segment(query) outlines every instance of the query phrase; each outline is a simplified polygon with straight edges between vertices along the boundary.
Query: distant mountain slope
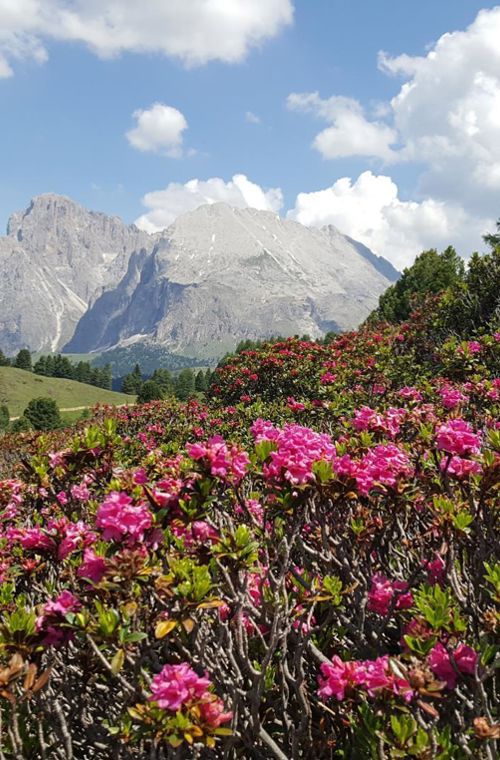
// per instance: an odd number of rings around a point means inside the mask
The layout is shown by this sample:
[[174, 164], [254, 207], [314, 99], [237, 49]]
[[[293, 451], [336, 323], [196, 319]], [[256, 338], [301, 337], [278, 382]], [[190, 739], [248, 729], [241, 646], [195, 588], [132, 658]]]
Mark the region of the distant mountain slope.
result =
[[121, 393], [117, 393], [75, 381], [57, 378], [46, 377], [22, 370], [9, 367], [0, 367], [0, 404], [6, 404], [12, 417], [21, 415], [31, 399], [38, 397], [48, 397], [53, 398], [61, 409], [69, 409], [77, 407], [91, 407], [98, 403], [114, 405], [118, 405], [135, 402], [135, 397]]
[[201, 207], [182, 216], [163, 233], [151, 253], [130, 259], [128, 270], [116, 289], [99, 297], [80, 321], [73, 337], [65, 347], [66, 351], [83, 352], [144, 341], [192, 356], [207, 357], [219, 356], [242, 339], [307, 333], [315, 338], [327, 332], [354, 328], [375, 308], [379, 296], [398, 275], [388, 262], [384, 262], [332, 227], [321, 229], [308, 228], [270, 212], [235, 208], [219, 203]]
[[151, 249], [156, 239], [132, 225], [127, 227], [120, 219], [89, 211], [67, 198], [53, 194], [45, 194], [34, 198], [26, 211], [13, 213], [9, 221], [6, 236], [0, 237], [0, 347], [7, 353], [13, 353], [23, 347], [38, 350], [56, 351], [70, 339], [80, 318], [86, 311], [93, 297], [101, 294], [103, 290], [118, 283], [126, 272], [131, 253], [145, 247]]

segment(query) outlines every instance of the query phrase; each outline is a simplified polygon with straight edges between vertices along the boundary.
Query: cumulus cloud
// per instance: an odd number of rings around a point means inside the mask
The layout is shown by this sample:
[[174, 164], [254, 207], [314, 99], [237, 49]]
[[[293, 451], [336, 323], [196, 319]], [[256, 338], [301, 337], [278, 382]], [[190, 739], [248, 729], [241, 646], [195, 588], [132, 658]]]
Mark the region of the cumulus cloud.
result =
[[404, 82], [391, 102], [383, 121], [366, 119], [359, 102], [335, 96], [324, 101], [317, 93], [291, 94], [288, 100], [289, 107], [297, 110], [308, 111], [330, 122], [331, 126], [316, 136], [313, 146], [327, 158], [360, 155], [378, 157], [386, 162], [411, 161], [425, 165], [419, 184], [420, 194], [464, 206], [476, 215], [498, 215], [500, 180], [500, 7], [480, 11], [475, 20], [466, 30], [443, 35], [425, 56], [401, 55], [393, 58], [386, 53], [379, 54], [379, 68], [390, 75], [403, 77]]
[[330, 187], [319, 191], [299, 194], [293, 209], [288, 212], [288, 217], [308, 226], [335, 225], [344, 233], [363, 243], [376, 253], [383, 256], [400, 269], [410, 264], [418, 253], [430, 247], [441, 249], [453, 243], [464, 256], [473, 251], [481, 241], [481, 235], [494, 227], [492, 219], [476, 217], [457, 204], [446, 203], [429, 198], [420, 202], [400, 200], [397, 186], [391, 178], [366, 171], [354, 182], [348, 177], [341, 178]]
[[233, 176], [231, 180], [227, 182], [220, 178], [211, 178], [207, 180], [192, 179], [184, 184], [176, 183], [171, 183], [163, 190], [147, 193], [142, 200], [144, 206], [149, 210], [136, 221], [137, 226], [149, 232], [155, 232], [166, 228], [179, 216], [188, 211], [194, 210], [202, 205], [223, 202], [242, 208], [247, 207], [278, 212], [283, 204], [283, 195], [279, 188], [265, 189], [249, 180], [245, 175], [239, 174]]
[[183, 132], [187, 129], [188, 124], [184, 116], [180, 111], [173, 107], [156, 102], [149, 110], [137, 110], [133, 113], [133, 117], [136, 121], [136, 126], [125, 134], [129, 142], [134, 148], [144, 152], [153, 152], [173, 157], [180, 157], [182, 153]]
[[367, 120], [361, 104], [354, 99], [340, 96], [334, 96], [328, 99], [322, 99], [317, 92], [312, 93], [293, 93], [288, 96], [287, 105], [290, 110], [309, 112], [329, 123], [328, 127], [320, 132], [314, 139], [313, 146], [326, 160], [351, 156], [371, 156], [380, 158], [387, 162], [395, 159], [396, 153], [391, 147], [398, 140], [396, 131], [384, 123]]
[[293, 0], [171, 0], [82, 0], [0, 0], [0, 77], [12, 75], [11, 61], [20, 58], [32, 58], [40, 62], [47, 56], [46, 45], [50, 39], [82, 42], [100, 57], [111, 57], [126, 52], [153, 52], [176, 58], [188, 66], [201, 65], [213, 60], [234, 63], [243, 60], [251, 48], [276, 35], [293, 20]]

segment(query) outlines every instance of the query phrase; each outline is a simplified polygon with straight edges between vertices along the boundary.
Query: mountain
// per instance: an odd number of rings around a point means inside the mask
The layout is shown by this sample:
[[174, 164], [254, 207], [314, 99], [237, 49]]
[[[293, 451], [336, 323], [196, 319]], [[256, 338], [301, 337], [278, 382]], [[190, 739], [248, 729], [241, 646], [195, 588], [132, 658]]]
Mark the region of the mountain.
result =
[[78, 322], [96, 297], [109, 287], [115, 287], [125, 274], [132, 254], [144, 248], [151, 250], [156, 239], [132, 225], [127, 227], [120, 219], [87, 210], [70, 199], [53, 194], [44, 194], [34, 198], [26, 210], [14, 213], [9, 220], [6, 236], [0, 237], [0, 346], [5, 353], [13, 353], [25, 346], [33, 350], [54, 351], [60, 349], [72, 336]]
[[306, 333], [316, 338], [329, 331], [341, 331], [355, 327], [376, 307], [379, 295], [399, 276], [395, 269], [386, 261], [330, 226], [323, 229], [308, 228], [270, 212], [234, 208], [222, 203], [203, 206], [178, 218], [159, 238], [151, 252], [145, 250], [130, 257], [127, 271], [116, 287], [97, 298], [79, 322], [73, 337], [65, 347], [65, 351], [82, 352], [130, 345], [138, 341], [161, 345], [172, 351], [205, 358], [219, 356], [242, 339]]

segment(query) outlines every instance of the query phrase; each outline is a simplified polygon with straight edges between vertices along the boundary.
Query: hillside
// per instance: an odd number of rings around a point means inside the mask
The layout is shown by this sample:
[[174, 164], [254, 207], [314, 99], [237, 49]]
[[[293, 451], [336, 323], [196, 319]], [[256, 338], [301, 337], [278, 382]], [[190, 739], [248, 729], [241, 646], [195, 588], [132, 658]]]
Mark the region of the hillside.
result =
[[8, 406], [11, 417], [15, 417], [21, 415], [29, 401], [36, 397], [48, 397], [53, 398], [61, 409], [73, 409], [77, 407], [91, 407], [99, 403], [115, 405], [130, 403], [134, 401], [134, 397], [124, 394], [114, 392], [71, 380], [56, 378], [43, 377], [27, 371], [9, 367], [0, 367], [0, 403]]

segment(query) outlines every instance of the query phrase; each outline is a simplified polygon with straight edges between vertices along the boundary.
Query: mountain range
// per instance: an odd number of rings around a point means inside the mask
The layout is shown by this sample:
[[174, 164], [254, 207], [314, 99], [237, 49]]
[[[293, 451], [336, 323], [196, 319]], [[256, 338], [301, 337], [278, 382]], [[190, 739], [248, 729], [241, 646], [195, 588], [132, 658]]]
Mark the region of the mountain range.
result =
[[342, 331], [356, 327], [377, 304], [379, 295], [399, 276], [390, 263], [332, 227], [309, 228], [271, 212], [235, 208], [221, 203], [205, 205], [178, 218], [169, 228], [153, 236], [106, 214], [89, 211], [66, 197], [46, 193], [33, 199], [27, 210], [11, 215], [5, 236], [0, 238], [0, 347], [9, 354], [22, 347], [45, 351], [89, 352], [142, 343], [161, 346], [179, 354], [211, 358], [221, 355], [242, 339], [306, 333], [316, 338], [329, 331]]

